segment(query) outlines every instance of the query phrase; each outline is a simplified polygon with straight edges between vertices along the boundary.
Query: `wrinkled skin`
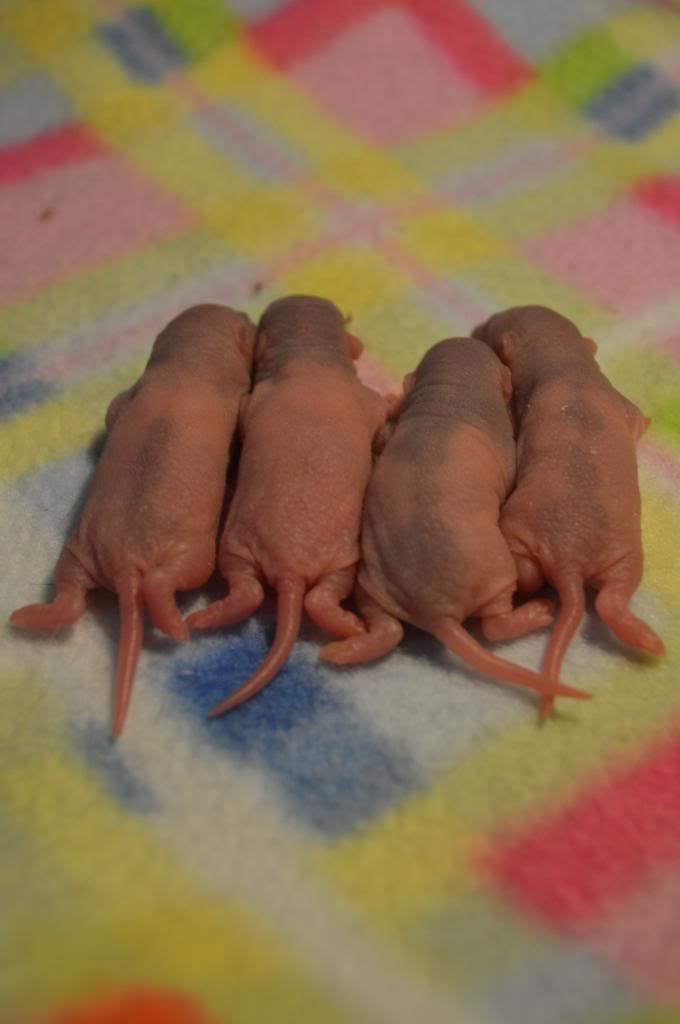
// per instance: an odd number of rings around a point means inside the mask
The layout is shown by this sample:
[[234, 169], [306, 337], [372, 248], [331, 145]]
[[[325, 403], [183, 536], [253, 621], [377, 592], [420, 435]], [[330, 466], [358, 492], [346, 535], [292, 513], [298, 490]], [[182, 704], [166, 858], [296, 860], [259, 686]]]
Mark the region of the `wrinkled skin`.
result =
[[653, 630], [630, 611], [628, 605], [641, 580], [643, 561], [640, 526], [640, 505], [635, 446], [649, 423], [637, 408], [617, 391], [601, 372], [594, 357], [596, 347], [569, 320], [544, 307], [530, 306], [511, 309], [496, 315], [474, 332], [494, 350], [511, 371], [518, 432], [518, 474], [516, 487], [502, 510], [501, 528], [517, 564], [520, 589], [525, 595], [535, 593], [546, 579], [557, 588], [563, 609], [546, 651], [545, 670], [550, 679], [557, 678], [564, 653], [584, 613], [584, 584], [598, 590], [595, 606], [601, 619], [623, 643], [655, 655], [664, 654], [663, 643]]
[[106, 416], [106, 441], [77, 528], [65, 546], [55, 569], [56, 595], [51, 603], [27, 606], [12, 613], [11, 625], [31, 629], [61, 629], [75, 623], [85, 611], [87, 590], [102, 586], [118, 594], [121, 624], [114, 735], [121, 733], [126, 714], [142, 637], [144, 605], [158, 629], [180, 641], [189, 635], [175, 602], [175, 592], [204, 585], [214, 569], [217, 537], [231, 442], [235, 432], [240, 402], [249, 390], [254, 328], [246, 316], [218, 305], [200, 305], [181, 313], [157, 338], [144, 373], [135, 385], [112, 400]]
[[373, 441], [386, 419], [386, 401], [358, 380], [353, 361], [361, 353], [361, 344], [346, 332], [342, 315], [330, 301], [309, 296], [293, 296], [271, 303], [259, 322], [255, 351], [255, 385], [240, 418], [242, 449], [236, 488], [219, 547], [218, 565], [230, 588], [227, 597], [190, 616], [187, 623], [194, 628], [220, 627], [238, 622], [255, 612], [264, 599], [264, 582], [277, 592], [277, 629], [273, 647], [260, 669], [234, 694], [213, 710], [212, 715], [231, 709], [262, 689], [283, 666], [298, 635], [303, 608], [314, 622], [335, 636], [348, 636], [364, 630], [359, 620], [340, 604], [352, 592], [359, 551], [359, 532], [362, 504], [371, 469]]
[[[403, 635], [402, 620], [426, 630], [478, 671], [509, 682], [544, 692], [540, 676], [489, 654], [460, 625], [472, 615], [481, 618], [483, 631], [497, 639], [521, 636], [552, 622], [551, 604], [540, 598], [513, 609], [517, 578], [514, 562], [498, 526], [500, 508], [512, 485], [515, 472], [515, 447], [507, 400], [511, 394], [509, 373], [487, 347], [472, 339], [448, 339], [433, 347], [405, 382], [405, 400], [396, 425], [375, 468], [366, 496], [357, 591], [358, 607], [367, 624], [367, 632], [327, 646], [322, 653], [325, 660], [338, 664], [352, 664], [383, 656], [399, 643]], [[554, 692], [579, 696], [580, 692], [556, 686]]]

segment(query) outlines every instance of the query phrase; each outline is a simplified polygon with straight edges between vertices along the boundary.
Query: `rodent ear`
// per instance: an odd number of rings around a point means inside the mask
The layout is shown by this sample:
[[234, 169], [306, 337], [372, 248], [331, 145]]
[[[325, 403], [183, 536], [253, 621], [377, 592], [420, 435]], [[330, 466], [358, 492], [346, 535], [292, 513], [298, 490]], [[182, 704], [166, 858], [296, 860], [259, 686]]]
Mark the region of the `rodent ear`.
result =
[[377, 458], [384, 450], [395, 428], [395, 423], [390, 417], [374, 437], [372, 445], [372, 453], [374, 458]]
[[638, 414], [635, 418], [632, 424], [632, 430], [635, 443], [639, 441], [645, 433], [651, 424], [651, 419], [638, 412]]
[[593, 356], [597, 353], [598, 347], [596, 343], [592, 338], [583, 336], [582, 339], [588, 349]]
[[635, 443], [639, 441], [651, 424], [651, 419], [643, 414], [639, 408], [631, 401], [623, 396], [622, 397], [627, 420]]
[[517, 341], [517, 334], [513, 331], [507, 331], [502, 334], [497, 349], [497, 353], [502, 362], [506, 365], [512, 361]]
[[398, 395], [391, 393], [383, 396], [386, 408], [386, 420], [390, 421], [397, 419], [401, 412], [404, 402], [404, 394]]
[[239, 350], [243, 357], [250, 361], [253, 356], [253, 347], [254, 331], [252, 326], [248, 327], [244, 323], [243, 327], [239, 327], [238, 332], [238, 338], [237, 345]]
[[404, 397], [410, 393], [414, 386], [416, 378], [416, 372], [412, 371], [403, 378], [402, 386]]
[[138, 393], [142, 383], [138, 380], [129, 388], [117, 394], [111, 401], [107, 409], [105, 416], [105, 429], [109, 432], [125, 408]]
[[636, 443], [640, 440], [652, 423], [652, 420], [636, 408], [635, 410], [636, 414], [633, 419], [633, 435]]
[[501, 384], [501, 391], [506, 403], [510, 401], [513, 392], [511, 372], [507, 366], [502, 363], [500, 368]]
[[348, 353], [352, 360], [357, 360], [362, 354], [364, 347], [362, 342], [354, 335], [346, 331], [345, 336]]
[[255, 341], [253, 352], [253, 360], [257, 363], [263, 356], [267, 342], [266, 333], [263, 331], [258, 331]]
[[116, 395], [111, 401], [107, 409], [105, 417], [105, 430], [110, 431], [120, 414], [123, 406], [128, 402], [132, 391], [132, 387]]

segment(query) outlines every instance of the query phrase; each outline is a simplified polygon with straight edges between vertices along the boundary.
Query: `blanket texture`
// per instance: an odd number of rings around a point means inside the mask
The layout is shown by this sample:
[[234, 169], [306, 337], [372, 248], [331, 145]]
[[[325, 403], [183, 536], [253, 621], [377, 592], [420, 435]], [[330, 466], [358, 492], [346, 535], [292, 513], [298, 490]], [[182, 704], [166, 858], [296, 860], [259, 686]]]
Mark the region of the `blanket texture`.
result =
[[[91, 473], [107, 401], [139, 374], [156, 332], [181, 309], [201, 300], [224, 302], [257, 316], [271, 298], [304, 290], [334, 299], [365, 343], [364, 379], [387, 390], [440, 338], [464, 334], [493, 310], [532, 301], [556, 307], [597, 340], [604, 372], [654, 420], [639, 448], [646, 572], [634, 605], [668, 642], [668, 657], [656, 663], [624, 651], [590, 612], [564, 664], [564, 680], [593, 692], [592, 703], [562, 702], [553, 720], [540, 728], [532, 699], [466, 672], [433, 641], [412, 630], [399, 650], [379, 664], [342, 672], [319, 665], [320, 634], [307, 624], [289, 664], [265, 692], [223, 719], [207, 721], [206, 712], [257, 666], [272, 638], [272, 606], [244, 625], [179, 646], [147, 630], [128, 726], [119, 743], [109, 740], [118, 615], [111, 594], [93, 593], [85, 618], [64, 636], [27, 637], [4, 630], [0, 677], [0, 1021], [75, 1024], [208, 1021], [238, 1024], [664, 1024], [680, 1021], [680, 691], [677, 674], [680, 597], [680, 12], [677, 4], [607, 0], [69, 0], [0, 0], [0, 445], [3, 620], [15, 606], [41, 599]], [[540, 665], [545, 633], [496, 648], [526, 666]], [[205, 593], [183, 598], [187, 610], [206, 600]]]

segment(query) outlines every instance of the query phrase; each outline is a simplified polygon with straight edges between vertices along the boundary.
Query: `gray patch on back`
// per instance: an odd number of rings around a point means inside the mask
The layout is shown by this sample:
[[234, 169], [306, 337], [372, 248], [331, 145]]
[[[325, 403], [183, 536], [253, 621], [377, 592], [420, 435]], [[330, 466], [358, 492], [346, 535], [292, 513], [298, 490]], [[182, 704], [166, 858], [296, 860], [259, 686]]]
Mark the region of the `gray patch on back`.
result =
[[433, 607], [434, 602], [450, 603], [449, 596], [454, 597], [467, 571], [467, 560], [464, 549], [458, 544], [454, 531], [434, 509], [436, 502], [436, 492], [430, 487], [427, 501], [424, 505], [423, 514], [408, 521], [404, 526], [393, 531], [390, 540], [390, 563], [399, 567], [386, 572], [385, 579], [398, 581], [398, 590], [427, 618], [430, 611], [434, 614], [442, 613], [443, 607]]
[[264, 335], [266, 342], [265, 350], [256, 367], [256, 381], [275, 377], [292, 361], [299, 360], [321, 366], [349, 369], [354, 375], [353, 363], [346, 346], [344, 318], [335, 305], [327, 300], [311, 296], [290, 296], [275, 301], [268, 306], [258, 324], [258, 336]]
[[399, 454], [425, 464], [443, 463], [449, 441], [455, 430], [469, 425], [482, 432], [498, 447], [502, 457], [514, 462], [513, 427], [509, 409], [504, 400], [500, 385], [501, 366], [495, 354], [483, 343], [470, 339], [447, 339], [431, 347], [417, 367], [415, 385], [408, 396], [399, 423]]
[[426, 467], [429, 475], [433, 467], [442, 463], [448, 446], [449, 437], [457, 425], [450, 415], [434, 415], [426, 410], [426, 408], [413, 411], [406, 421], [400, 423], [390, 443], [390, 454], [417, 467]]
[[170, 369], [203, 384], [210, 384], [222, 391], [232, 388], [234, 383], [234, 347], [236, 340], [236, 332], [243, 331], [245, 336], [255, 330], [247, 316], [225, 307], [205, 304], [185, 311], [171, 321], [156, 338], [146, 368], [150, 371]]

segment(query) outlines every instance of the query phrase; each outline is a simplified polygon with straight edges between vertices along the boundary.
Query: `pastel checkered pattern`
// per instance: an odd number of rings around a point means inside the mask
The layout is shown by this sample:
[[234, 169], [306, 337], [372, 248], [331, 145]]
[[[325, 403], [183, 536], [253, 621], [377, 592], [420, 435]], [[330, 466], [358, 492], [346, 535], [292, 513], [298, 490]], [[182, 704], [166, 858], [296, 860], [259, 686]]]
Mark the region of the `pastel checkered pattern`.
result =
[[[0, 445], [3, 620], [15, 606], [40, 599], [90, 478], [108, 400], [138, 375], [157, 331], [180, 310], [198, 301], [224, 302], [257, 316], [269, 299], [298, 290], [328, 296], [346, 312], [366, 346], [360, 372], [378, 388], [390, 389], [436, 339], [465, 333], [498, 308], [532, 301], [556, 307], [597, 340], [604, 372], [653, 419], [639, 450], [647, 572], [634, 605], [667, 641], [669, 657], [655, 665], [622, 649], [590, 613], [566, 660], [564, 680], [593, 692], [593, 702], [567, 704], [541, 729], [532, 700], [466, 672], [432, 640], [414, 631], [388, 660], [354, 670], [330, 670], [317, 661], [321, 635], [307, 624], [290, 662], [266, 691], [225, 718], [207, 722], [206, 712], [258, 664], [273, 635], [272, 606], [243, 626], [179, 645], [147, 631], [129, 722], [120, 743], [108, 738], [118, 617], [111, 594], [93, 594], [87, 616], [67, 635], [30, 638], [4, 631], [0, 673], [0, 1019], [4, 1024], [210, 1021], [245, 1024], [665, 1024], [680, 1021], [680, 544], [680, 4], [616, 0], [230, 0], [0, 0]], [[543, 634], [499, 647], [505, 657], [537, 667], [546, 639]], [[207, 597], [183, 597], [186, 610]]]

